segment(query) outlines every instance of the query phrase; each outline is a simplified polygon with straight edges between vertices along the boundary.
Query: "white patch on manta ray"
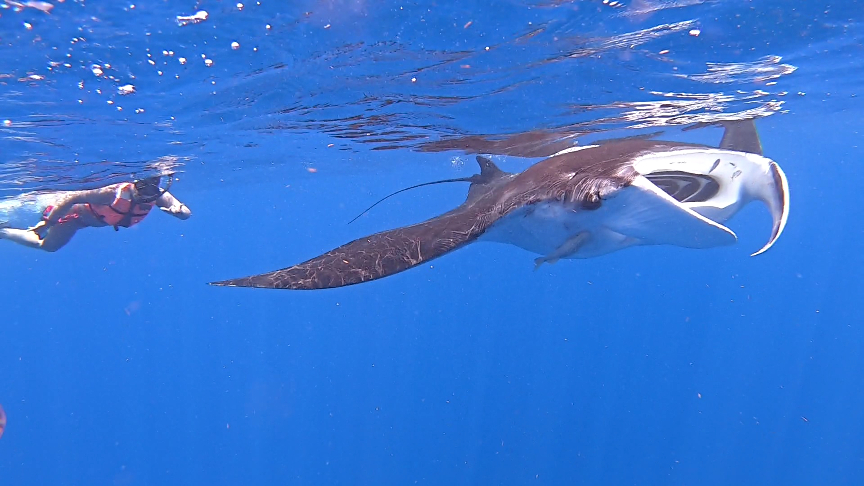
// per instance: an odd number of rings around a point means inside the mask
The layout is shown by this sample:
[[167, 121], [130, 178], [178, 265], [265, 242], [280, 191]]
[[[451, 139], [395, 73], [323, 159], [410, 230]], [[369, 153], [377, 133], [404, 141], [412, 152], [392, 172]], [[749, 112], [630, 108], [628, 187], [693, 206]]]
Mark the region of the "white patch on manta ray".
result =
[[598, 147], [600, 145], [587, 145], [585, 146], [576, 146], [567, 148], [560, 151], [552, 155], [551, 157], [579, 151]]

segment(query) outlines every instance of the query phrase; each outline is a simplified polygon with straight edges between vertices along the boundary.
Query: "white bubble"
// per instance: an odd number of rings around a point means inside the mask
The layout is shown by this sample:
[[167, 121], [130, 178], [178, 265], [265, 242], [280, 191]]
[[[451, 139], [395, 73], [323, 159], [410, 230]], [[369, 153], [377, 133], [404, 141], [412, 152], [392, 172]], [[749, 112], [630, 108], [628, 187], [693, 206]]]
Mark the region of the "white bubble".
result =
[[208, 12], [201, 10], [192, 15], [186, 16], [179, 15], [175, 17], [177, 21], [179, 26], [185, 26], [191, 24], [196, 24], [205, 21], [209, 16]]
[[135, 93], [135, 88], [132, 84], [129, 84], [118, 87], [118, 94], [123, 95], [128, 95], [134, 93]]
[[231, 43], [231, 48], [235, 50], [239, 49], [240, 48], [240, 44], [237, 42], [235, 41]]

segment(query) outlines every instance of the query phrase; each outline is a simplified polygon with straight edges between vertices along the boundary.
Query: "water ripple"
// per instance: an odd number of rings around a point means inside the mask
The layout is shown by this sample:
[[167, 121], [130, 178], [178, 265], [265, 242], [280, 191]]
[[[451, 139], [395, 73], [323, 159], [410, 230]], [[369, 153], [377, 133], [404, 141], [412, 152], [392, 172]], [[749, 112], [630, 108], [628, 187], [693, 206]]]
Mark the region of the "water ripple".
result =
[[[276, 5], [201, 4], [208, 14], [177, 10], [162, 2], [118, 3], [51, 2], [50, 15], [24, 2], [0, 2], [0, 80], [0, 193], [99, 182], [164, 170], [187, 170], [200, 179], [229, 177], [235, 170], [312, 163], [339, 164], [329, 147], [348, 154], [384, 150], [428, 151], [485, 149], [492, 153], [508, 150], [535, 156], [590, 135], [641, 136], [641, 132], [801, 110], [809, 98], [803, 95], [824, 79], [833, 79], [830, 91], [835, 98], [857, 94], [863, 86], [859, 76], [863, 11], [855, 0], [836, 8], [814, 2], [791, 10], [769, 0], [747, 4], [757, 15], [741, 17], [739, 2], [716, 0], [551, 1], [511, 0], [507, 2], [472, 0], [451, 5], [345, 0], [301, 0], [288, 7]], [[178, 25], [177, 16], [199, 19]]]

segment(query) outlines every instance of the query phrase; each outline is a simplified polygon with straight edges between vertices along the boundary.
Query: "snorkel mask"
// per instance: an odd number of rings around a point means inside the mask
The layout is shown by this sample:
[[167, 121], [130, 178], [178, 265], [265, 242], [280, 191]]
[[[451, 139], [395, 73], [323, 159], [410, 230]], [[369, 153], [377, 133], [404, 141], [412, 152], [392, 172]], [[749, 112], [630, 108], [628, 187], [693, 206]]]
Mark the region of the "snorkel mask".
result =
[[168, 191], [172, 184], [174, 179], [173, 173], [168, 174], [164, 187], [162, 184], [162, 176], [155, 176], [135, 181], [134, 184], [137, 195], [135, 198], [137, 202], [145, 204], [152, 203], [161, 197], [164, 193]]

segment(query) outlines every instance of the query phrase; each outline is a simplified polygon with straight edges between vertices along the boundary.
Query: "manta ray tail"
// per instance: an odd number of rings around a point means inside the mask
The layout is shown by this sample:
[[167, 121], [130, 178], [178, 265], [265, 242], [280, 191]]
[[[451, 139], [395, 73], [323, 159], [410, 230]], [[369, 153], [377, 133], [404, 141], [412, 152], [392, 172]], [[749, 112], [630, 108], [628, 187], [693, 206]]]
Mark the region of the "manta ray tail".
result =
[[[488, 157], [477, 156], [477, 161], [480, 166], [481, 173], [473, 175], [469, 177], [446, 179], [428, 182], [418, 184], [398, 190], [385, 196], [374, 203], [348, 222], [349, 225], [367, 213], [376, 206], [393, 196], [414, 189], [422, 187], [446, 183], [457, 182], [471, 182], [473, 188], [476, 183], [478, 186], [486, 184], [506, 174], [497, 167]], [[469, 197], [471, 192], [469, 189]]]

